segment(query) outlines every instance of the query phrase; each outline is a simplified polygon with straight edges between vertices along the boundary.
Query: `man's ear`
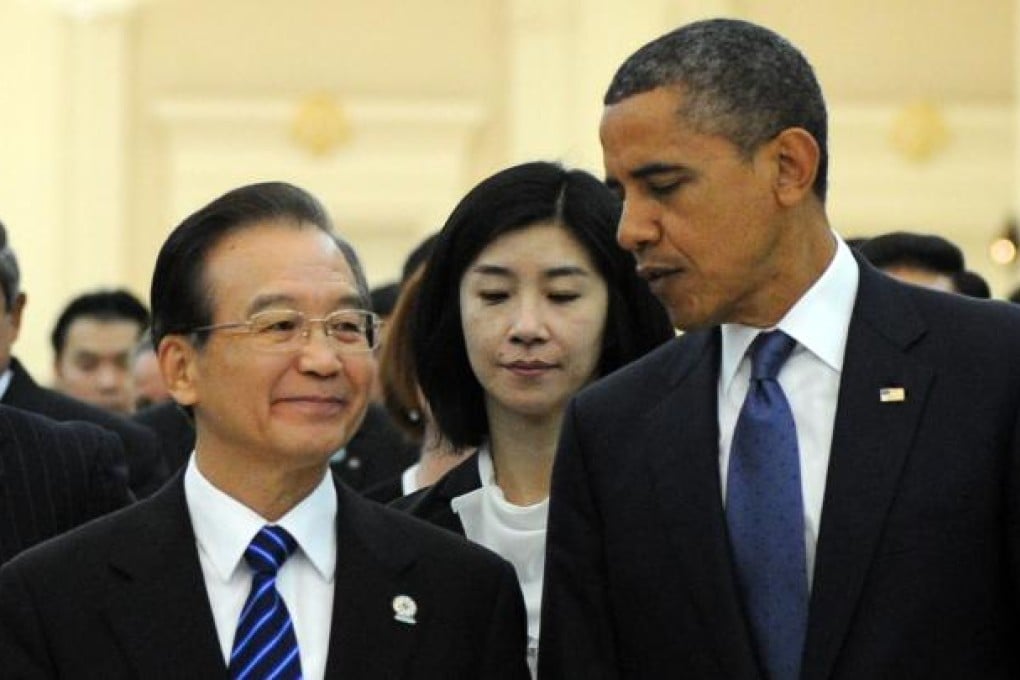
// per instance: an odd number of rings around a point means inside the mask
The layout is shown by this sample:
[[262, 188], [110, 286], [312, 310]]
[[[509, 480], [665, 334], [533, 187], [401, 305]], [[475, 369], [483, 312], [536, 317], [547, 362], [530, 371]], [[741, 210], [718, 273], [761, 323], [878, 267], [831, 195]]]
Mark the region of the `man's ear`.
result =
[[812, 135], [804, 129], [795, 127], [783, 130], [772, 142], [778, 169], [775, 187], [777, 199], [781, 205], [791, 207], [798, 204], [812, 194], [813, 185], [817, 175], [821, 154], [820, 147]]
[[23, 312], [27, 302], [27, 295], [23, 292], [16, 295], [9, 313], [13, 330], [12, 344], [15, 339], [16, 340], [20, 332]]
[[197, 378], [198, 374], [198, 351], [184, 335], [168, 335], [161, 340], [156, 353], [161, 374], [169, 392], [177, 403], [186, 406], [194, 405], [198, 400]]

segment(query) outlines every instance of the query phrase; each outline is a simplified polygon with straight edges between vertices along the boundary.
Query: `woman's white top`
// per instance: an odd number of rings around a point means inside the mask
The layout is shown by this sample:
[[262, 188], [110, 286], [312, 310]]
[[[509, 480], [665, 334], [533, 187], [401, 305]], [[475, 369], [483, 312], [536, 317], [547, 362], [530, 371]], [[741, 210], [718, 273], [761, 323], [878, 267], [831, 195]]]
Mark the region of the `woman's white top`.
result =
[[507, 501], [501, 489], [495, 484], [494, 469], [487, 445], [483, 445], [476, 456], [482, 487], [451, 500], [452, 510], [459, 516], [467, 538], [490, 549], [511, 563], [515, 570], [524, 598], [527, 613], [528, 645], [528, 664], [534, 678], [536, 674], [540, 615], [545, 555], [546, 531], [548, 511], [548, 498], [534, 505], [518, 506]]

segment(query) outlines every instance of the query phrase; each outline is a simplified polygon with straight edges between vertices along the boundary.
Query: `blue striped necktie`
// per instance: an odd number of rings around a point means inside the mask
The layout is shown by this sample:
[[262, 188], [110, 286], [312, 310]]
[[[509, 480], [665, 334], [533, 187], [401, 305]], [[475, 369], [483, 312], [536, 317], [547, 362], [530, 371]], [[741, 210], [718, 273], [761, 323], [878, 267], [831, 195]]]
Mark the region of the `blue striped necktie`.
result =
[[776, 376], [797, 343], [780, 331], [759, 334], [750, 348], [752, 371], [747, 394], [734, 431], [728, 470], [726, 516], [738, 585], [763, 670], [769, 680], [795, 680], [799, 677], [807, 620], [808, 596], [803, 509], [798, 445], [792, 412]]
[[302, 677], [297, 641], [287, 607], [276, 587], [276, 573], [298, 546], [295, 540], [283, 527], [266, 525], [262, 528], [247, 547], [244, 557], [253, 572], [252, 587], [239, 619], [228, 669], [233, 680], [294, 680]]

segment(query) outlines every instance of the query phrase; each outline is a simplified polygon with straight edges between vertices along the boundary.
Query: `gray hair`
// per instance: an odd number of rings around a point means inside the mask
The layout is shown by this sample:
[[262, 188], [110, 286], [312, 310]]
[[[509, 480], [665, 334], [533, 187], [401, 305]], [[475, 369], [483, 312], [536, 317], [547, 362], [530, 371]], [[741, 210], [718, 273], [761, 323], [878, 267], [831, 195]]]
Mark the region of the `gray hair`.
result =
[[776, 33], [748, 22], [730, 19], [713, 19], [685, 25], [648, 43], [628, 58], [616, 73], [604, 97], [604, 105], [610, 106], [632, 96], [661, 87], [675, 86], [682, 89], [684, 101], [678, 115], [700, 132], [721, 135], [731, 142], [748, 158], [764, 143], [790, 127], [799, 127], [811, 134], [820, 147], [819, 168], [812, 192], [824, 202], [827, 188], [827, 114], [822, 92], [811, 65], [797, 48]]
[[0, 285], [7, 312], [11, 311], [20, 291], [20, 271], [15, 253], [11, 248], [8, 242], [6, 228], [0, 221]]

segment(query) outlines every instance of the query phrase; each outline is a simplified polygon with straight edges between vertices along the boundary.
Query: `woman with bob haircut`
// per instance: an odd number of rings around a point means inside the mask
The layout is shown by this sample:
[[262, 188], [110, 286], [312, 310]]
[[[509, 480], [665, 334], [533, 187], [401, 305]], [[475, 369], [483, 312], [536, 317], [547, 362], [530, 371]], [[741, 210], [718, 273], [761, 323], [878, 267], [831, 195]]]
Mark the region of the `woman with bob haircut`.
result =
[[460, 201], [441, 231], [424, 274], [413, 319], [412, 347], [420, 385], [442, 434], [456, 450], [478, 448], [477, 454], [449, 472], [432, 487], [397, 501], [395, 505], [491, 549], [514, 564], [528, 611], [529, 665], [535, 670], [551, 470], [567, 401], [582, 387], [644, 354], [675, 335], [665, 311], [635, 272], [635, 262], [614, 240], [621, 207], [614, 194], [590, 174], [546, 162], [532, 162], [505, 169], [481, 182]]

